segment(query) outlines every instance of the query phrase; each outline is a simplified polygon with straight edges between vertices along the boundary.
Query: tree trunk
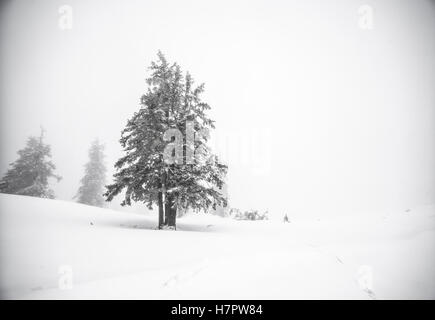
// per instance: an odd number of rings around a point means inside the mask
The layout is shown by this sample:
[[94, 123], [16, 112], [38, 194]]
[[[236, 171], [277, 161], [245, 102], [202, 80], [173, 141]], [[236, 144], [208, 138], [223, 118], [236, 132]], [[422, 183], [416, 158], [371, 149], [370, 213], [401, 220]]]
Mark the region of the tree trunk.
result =
[[176, 231], [176, 223], [177, 209], [176, 207], [172, 207], [170, 213], [170, 215], [169, 226], [174, 228]]
[[165, 219], [164, 224], [167, 226], [169, 226], [170, 216], [171, 207], [170, 198], [167, 192], [165, 195]]
[[176, 230], [176, 216], [177, 210], [174, 202], [174, 198], [173, 195], [166, 194], [165, 210], [165, 214], [166, 220], [165, 218], [165, 223], [168, 227], [172, 227]]
[[[168, 224], [168, 211], [169, 213], [167, 201], [168, 199], [168, 195], [166, 192], [166, 181], [167, 175], [165, 170], [163, 173], [162, 179], [162, 183], [164, 191], [163, 190], [162, 198], [164, 195], [164, 200], [162, 200], [164, 203], [164, 210], [163, 225], [167, 226]], [[163, 209], [163, 203], [162, 205], [162, 211]]]
[[[165, 213], [164, 225], [176, 229], [176, 214], [177, 210], [174, 201], [174, 195], [165, 191], [164, 193]], [[167, 182], [170, 181], [168, 177], [169, 173], [164, 171], [163, 176], [163, 181], [164, 189], [166, 190], [170, 189]]]
[[159, 192], [158, 195], [158, 208], [159, 212], [158, 221], [158, 229], [161, 229], [164, 223], [164, 219], [163, 202], [163, 197], [162, 192]]

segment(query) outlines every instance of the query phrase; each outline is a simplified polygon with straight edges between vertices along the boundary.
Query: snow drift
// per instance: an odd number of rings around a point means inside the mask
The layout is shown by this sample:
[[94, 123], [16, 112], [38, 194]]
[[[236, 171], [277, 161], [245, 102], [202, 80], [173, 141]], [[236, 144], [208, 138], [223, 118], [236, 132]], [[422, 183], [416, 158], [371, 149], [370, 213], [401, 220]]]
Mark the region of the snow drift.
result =
[[102, 209], [69, 202], [0, 194], [0, 294], [3, 299], [214, 299], [415, 299], [435, 299], [435, 206], [427, 206], [380, 215], [376, 218], [320, 220], [292, 220], [287, 224], [271, 221], [238, 221], [206, 215], [189, 215], [179, 220], [178, 231], [163, 231], [155, 230], [157, 216], [148, 216]]

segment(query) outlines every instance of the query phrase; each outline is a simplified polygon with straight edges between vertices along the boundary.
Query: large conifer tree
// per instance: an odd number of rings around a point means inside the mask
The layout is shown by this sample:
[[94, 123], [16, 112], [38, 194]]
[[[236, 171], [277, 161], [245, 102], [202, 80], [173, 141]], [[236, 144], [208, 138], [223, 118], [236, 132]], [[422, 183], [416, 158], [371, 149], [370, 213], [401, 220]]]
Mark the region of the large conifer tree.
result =
[[5, 193], [31, 196], [45, 198], [54, 198], [54, 193], [49, 187], [49, 178], [54, 177], [58, 181], [62, 178], [54, 173], [55, 165], [49, 159], [51, 156], [50, 146], [43, 142], [44, 132], [41, 128], [41, 133], [39, 137], [29, 137], [25, 147], [17, 152], [19, 157], [16, 161], [10, 164], [10, 168], [0, 182], [0, 192]]
[[[149, 208], [157, 205], [159, 212], [159, 229], [166, 225], [175, 229], [177, 208], [205, 211], [217, 205], [226, 205], [226, 200], [218, 191], [222, 186], [227, 167], [219, 162], [217, 156], [213, 155], [207, 145], [209, 137], [205, 134], [198, 134], [214, 127], [214, 123], [205, 113], [211, 108], [201, 100], [200, 96], [204, 89], [204, 85], [194, 87], [193, 79], [188, 73], [184, 75], [177, 63], [169, 64], [163, 54], [159, 52], [157, 61], [150, 64], [151, 75], [147, 80], [148, 88], [147, 93], [142, 96], [140, 102], [140, 108], [127, 123], [126, 127], [122, 132], [120, 142], [126, 154], [116, 162], [115, 167], [117, 171], [114, 176], [114, 183], [107, 186], [106, 196], [108, 201], [125, 189], [125, 195], [122, 205], [130, 205], [132, 200], [146, 203]], [[196, 133], [194, 143], [195, 157], [194, 162], [185, 161], [175, 164], [168, 164], [164, 158], [164, 150], [167, 143], [163, 138], [165, 133], [170, 129], [177, 129], [184, 135], [188, 121]], [[183, 135], [182, 147], [183, 161], [192, 149]]]

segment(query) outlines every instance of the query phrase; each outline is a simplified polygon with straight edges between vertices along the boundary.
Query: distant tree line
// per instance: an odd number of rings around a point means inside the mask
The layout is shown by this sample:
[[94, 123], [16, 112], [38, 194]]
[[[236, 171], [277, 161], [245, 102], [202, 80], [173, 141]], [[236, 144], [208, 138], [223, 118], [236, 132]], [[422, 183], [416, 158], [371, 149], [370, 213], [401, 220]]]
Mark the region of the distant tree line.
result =
[[[55, 195], [53, 191], [49, 186], [49, 179], [52, 178], [60, 182], [61, 177], [55, 173], [56, 166], [51, 160], [51, 146], [44, 142], [44, 131], [42, 128], [39, 137], [33, 136], [29, 137], [24, 148], [17, 152], [19, 158], [9, 165], [11, 167], [0, 181], [0, 193], [21, 195], [44, 198], [54, 199]], [[81, 184], [75, 197], [79, 203], [102, 207], [104, 204], [104, 199], [103, 195], [106, 177], [105, 179], [106, 168], [103, 161], [104, 157], [104, 146], [95, 140], [92, 144], [89, 150], [89, 161], [85, 166], [85, 174], [79, 183]]]
[[262, 213], [261, 213], [257, 210], [252, 210], [242, 211], [236, 208], [231, 208], [229, 211], [229, 216], [237, 220], [267, 220], [269, 219], [267, 211]]

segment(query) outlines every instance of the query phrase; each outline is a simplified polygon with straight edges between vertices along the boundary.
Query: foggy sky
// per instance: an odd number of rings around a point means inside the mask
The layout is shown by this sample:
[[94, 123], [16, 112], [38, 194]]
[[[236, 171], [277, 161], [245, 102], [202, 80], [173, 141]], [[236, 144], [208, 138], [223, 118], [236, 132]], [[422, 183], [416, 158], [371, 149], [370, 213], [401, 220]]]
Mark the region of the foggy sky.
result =
[[[229, 165], [228, 189], [231, 207], [266, 210], [276, 217], [286, 212], [291, 216], [325, 216], [337, 213], [354, 214], [368, 210], [402, 209], [435, 202], [435, 5], [429, 1], [251, 1], [87, 1], [15, 0], [3, 2], [0, 7], [0, 103], [1, 107], [0, 174], [4, 174], [29, 135], [38, 135], [40, 125], [46, 129], [46, 141], [52, 145], [53, 160], [63, 181], [52, 184], [58, 199], [70, 200], [76, 193], [91, 141], [97, 137], [105, 143], [110, 183], [114, 162], [123, 154], [118, 140], [127, 120], [138, 109], [140, 96], [146, 89], [147, 68], [159, 49], [172, 61], [178, 62], [184, 71], [188, 70], [197, 82], [206, 84], [204, 98], [212, 107], [211, 115], [218, 127], [212, 138], [216, 149]], [[372, 30], [362, 30], [358, 24], [358, 8], [366, 3], [374, 8], [374, 26]], [[72, 30], [62, 30], [59, 26], [59, 7], [66, 4], [74, 10]]]

